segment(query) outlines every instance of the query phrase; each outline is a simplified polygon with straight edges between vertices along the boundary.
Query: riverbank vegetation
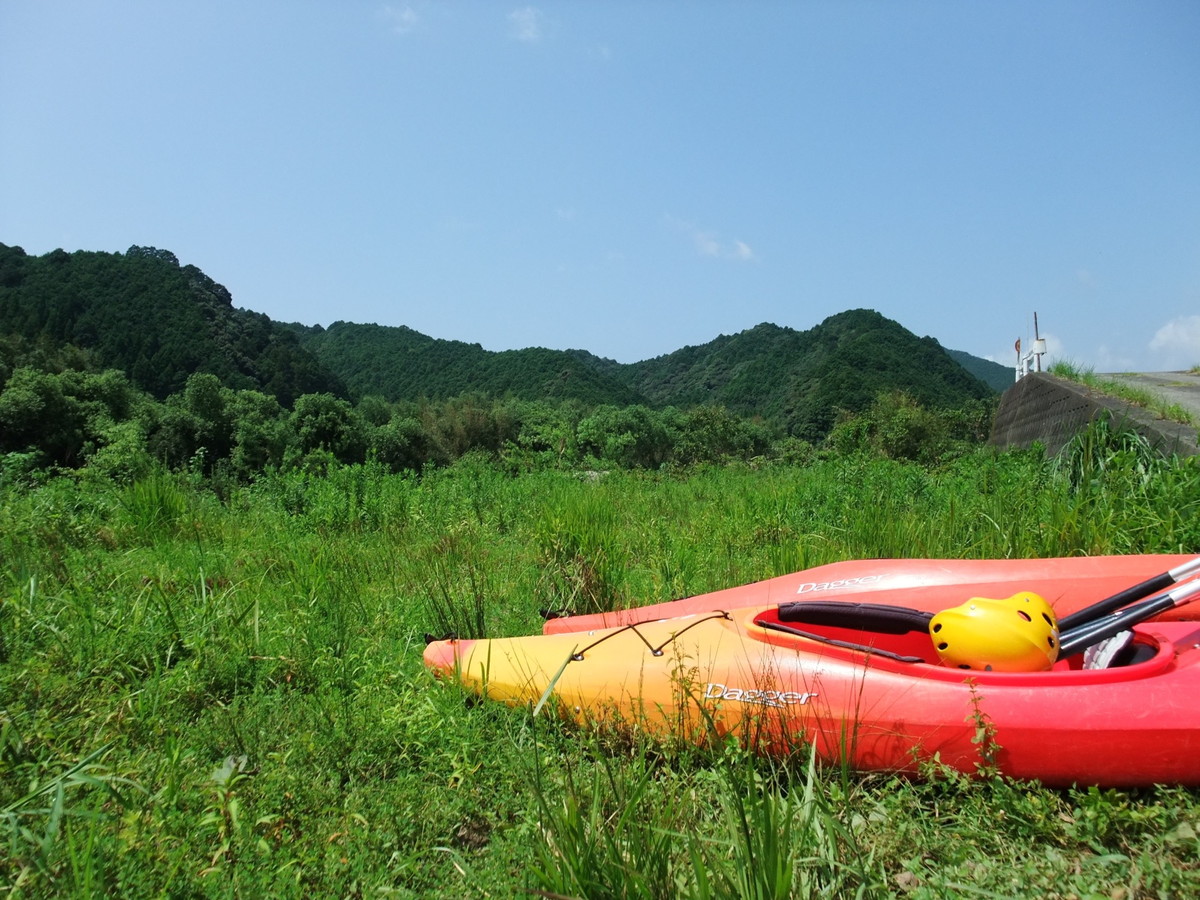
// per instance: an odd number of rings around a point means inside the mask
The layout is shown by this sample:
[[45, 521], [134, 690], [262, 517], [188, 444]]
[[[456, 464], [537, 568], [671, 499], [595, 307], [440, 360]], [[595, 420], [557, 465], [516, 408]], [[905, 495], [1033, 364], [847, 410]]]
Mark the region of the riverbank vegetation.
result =
[[[0, 342], [0, 464], [12, 475], [58, 470], [107, 474], [119, 479], [141, 478], [158, 469], [187, 470], [206, 479], [220, 491], [252, 481], [265, 472], [314, 471], [369, 462], [395, 473], [447, 465], [470, 454], [484, 454], [509, 470], [685, 467], [698, 464], [805, 458], [814, 455], [827, 436], [808, 442], [760, 419], [737, 416], [722, 406], [585, 405], [573, 400], [531, 400], [469, 392], [440, 400], [390, 402], [370, 395], [354, 403], [327, 392], [301, 394], [288, 408], [261, 390], [227, 388], [214, 373], [188, 375], [182, 389], [159, 400], [139, 388], [119, 369], [96, 370], [85, 353], [68, 347], [47, 352], [16, 338]], [[828, 415], [840, 449], [861, 440], [893, 457], [929, 460], [947, 457], [986, 437], [995, 400], [978, 400], [954, 407], [926, 406], [904, 391], [883, 392], [856, 413], [831, 408]]]
[[766, 323], [635, 363], [619, 363], [579, 349], [524, 348], [497, 352], [461, 341], [428, 337], [408, 327], [334, 321], [329, 327], [275, 322], [262, 314], [235, 307], [231, 292], [192, 264], [184, 264], [169, 250], [134, 245], [124, 253], [56, 250], [38, 257], [0, 242], [0, 385], [18, 364], [39, 369], [58, 358], [57, 370], [120, 371], [132, 386], [161, 402], [184, 392], [190, 377], [203, 372], [231, 391], [248, 392], [255, 407], [263, 408], [263, 395], [290, 412], [304, 395], [321, 395], [356, 406], [370, 400], [370, 417], [380, 416], [379, 400], [405, 408], [472, 395], [569, 406], [586, 414], [600, 407], [646, 407], [656, 411], [717, 407], [778, 432], [814, 442], [825, 437], [841, 409], [861, 414], [879, 393], [904, 392], [927, 408], [950, 409], [993, 398], [1011, 382], [1008, 368], [958, 351], [945, 350], [934, 337], [920, 337], [871, 309], [853, 309], [835, 314], [803, 332]]
[[[0, 497], [0, 890], [9, 896], [780, 897], [912, 896], [1161, 897], [1200, 893], [1200, 797], [1194, 789], [1052, 790], [983, 773], [975, 780], [930, 769], [921, 780], [819, 767], [802, 746], [790, 757], [765, 761], [729, 745], [681, 746], [626, 733], [596, 733], [469, 698], [426, 674], [420, 659], [425, 632], [500, 635], [536, 632], [542, 607], [581, 611], [663, 601], [843, 559], [870, 557], [1016, 557], [1200, 550], [1200, 469], [1194, 460], [1160, 460], [1135, 438], [1095, 427], [1055, 462], [1034, 451], [999, 453], [960, 441], [931, 453], [921, 431], [942, 421], [899, 395], [878, 399], [872, 416], [844, 419], [825, 443], [724, 454], [719, 460], [639, 466], [632, 441], [601, 444], [543, 421], [544, 439], [465, 449], [443, 463], [396, 471], [377, 454], [346, 462], [321, 438], [298, 450], [300, 463], [223, 476], [214, 459], [248, 459], [252, 443], [234, 428], [222, 454], [182, 444], [174, 469], [113, 439], [78, 468], [50, 467], [24, 450], [6, 455]], [[223, 420], [204, 405], [201, 380], [163, 420], [176, 436]]]

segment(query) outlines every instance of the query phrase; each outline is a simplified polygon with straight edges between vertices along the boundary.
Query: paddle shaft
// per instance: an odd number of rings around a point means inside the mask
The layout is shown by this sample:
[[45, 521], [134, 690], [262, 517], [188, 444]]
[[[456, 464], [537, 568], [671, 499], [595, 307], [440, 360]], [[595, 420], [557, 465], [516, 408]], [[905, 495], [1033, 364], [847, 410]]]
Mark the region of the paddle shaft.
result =
[[1068, 632], [1060, 634], [1059, 659], [1079, 652], [1094, 644], [1111, 637], [1159, 613], [1191, 601], [1200, 595], [1200, 579], [1101, 619], [1075, 628]]
[[1195, 574], [1200, 573], [1200, 556], [1190, 561], [1064, 617], [1059, 622], [1060, 633], [1064, 634], [1092, 622], [1127, 605], [1178, 583]]

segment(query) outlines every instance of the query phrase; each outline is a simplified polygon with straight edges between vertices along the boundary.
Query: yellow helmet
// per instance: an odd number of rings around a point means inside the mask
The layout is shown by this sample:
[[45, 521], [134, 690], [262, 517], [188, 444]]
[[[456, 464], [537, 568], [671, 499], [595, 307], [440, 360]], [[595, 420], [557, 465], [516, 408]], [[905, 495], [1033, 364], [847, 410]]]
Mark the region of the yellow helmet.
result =
[[1057, 658], [1059, 646], [1059, 629], [1052, 609], [1042, 596], [1025, 591], [1004, 599], [973, 598], [961, 605], [938, 613], [930, 620], [930, 632], [938, 655], [943, 664], [965, 669], [1015, 672], [1020, 671], [1042, 671], [1051, 668]]

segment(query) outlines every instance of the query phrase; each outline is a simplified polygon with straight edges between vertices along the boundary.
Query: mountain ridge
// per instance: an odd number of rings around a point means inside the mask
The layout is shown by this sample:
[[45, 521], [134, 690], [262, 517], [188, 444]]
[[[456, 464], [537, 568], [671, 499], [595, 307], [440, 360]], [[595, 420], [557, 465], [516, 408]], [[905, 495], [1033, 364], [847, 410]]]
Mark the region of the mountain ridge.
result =
[[171, 251], [135, 246], [123, 253], [56, 250], [42, 256], [28, 256], [22, 248], [0, 244], [0, 334], [76, 346], [93, 354], [100, 365], [124, 370], [136, 384], [160, 399], [180, 390], [193, 372], [210, 372], [231, 388], [261, 390], [288, 406], [303, 393], [326, 392], [345, 399], [376, 395], [390, 402], [433, 400], [474, 392], [500, 397], [597, 405], [666, 407], [723, 406], [736, 414], [765, 421], [812, 439], [827, 432], [839, 409], [860, 412], [880, 391], [904, 391], [926, 405], [952, 406], [987, 398], [995, 391], [962, 364], [996, 366], [958, 351], [945, 351], [933, 337], [919, 337], [872, 309], [846, 310], [803, 332], [764, 321], [746, 330], [635, 363], [618, 363], [582, 349], [560, 350], [538, 347], [492, 352], [477, 344], [428, 337], [409, 327], [336, 322], [327, 327], [272, 321], [267, 315], [235, 307], [230, 292], [195, 266], [181, 264]]

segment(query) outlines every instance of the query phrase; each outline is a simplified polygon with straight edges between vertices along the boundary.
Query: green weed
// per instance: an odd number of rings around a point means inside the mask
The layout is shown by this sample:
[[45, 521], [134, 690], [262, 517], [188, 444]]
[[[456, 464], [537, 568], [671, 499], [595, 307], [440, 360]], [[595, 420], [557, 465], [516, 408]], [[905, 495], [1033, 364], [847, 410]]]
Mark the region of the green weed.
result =
[[423, 631], [502, 635], [536, 631], [539, 607], [608, 608], [701, 593], [839, 559], [891, 556], [1004, 557], [1123, 552], [1200, 552], [1200, 464], [1151, 458], [1122, 437], [1094, 434], [1072, 463], [1050, 463], [1038, 451], [976, 453], [932, 464], [810, 452], [800, 466], [714, 467], [670, 473], [615, 473], [593, 481], [555, 470], [513, 477], [478, 460], [419, 476], [332, 465], [327, 476], [290, 472], [228, 489], [220, 501], [198, 479], [149, 476], [132, 483], [61, 478], [0, 484], [0, 896], [280, 896], [501, 897], [532, 888], [569, 895], [758, 896], [998, 895], [1003, 896], [1188, 896], [1200, 892], [1200, 801], [1190, 788], [1126, 792], [1057, 791], [995, 779], [897, 780], [812, 765], [800, 752], [773, 759], [716, 745], [606, 738], [471, 698], [430, 678], [419, 661]]

